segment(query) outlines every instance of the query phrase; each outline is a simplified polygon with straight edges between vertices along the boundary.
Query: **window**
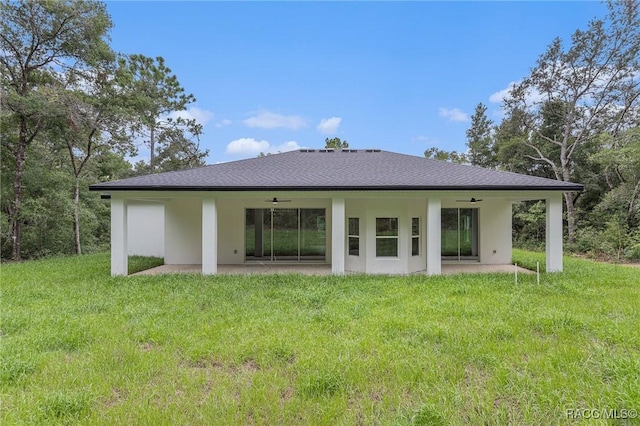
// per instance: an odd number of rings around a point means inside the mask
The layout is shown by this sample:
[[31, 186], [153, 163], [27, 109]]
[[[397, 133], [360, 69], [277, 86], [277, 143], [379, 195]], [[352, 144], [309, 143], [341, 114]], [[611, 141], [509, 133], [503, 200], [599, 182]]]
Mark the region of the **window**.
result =
[[376, 257], [398, 257], [398, 218], [376, 218]]
[[417, 216], [412, 219], [412, 231], [411, 246], [412, 256], [420, 256], [420, 220]]
[[348, 218], [348, 254], [354, 256], [359, 256], [359, 248], [360, 244], [359, 231], [359, 218]]

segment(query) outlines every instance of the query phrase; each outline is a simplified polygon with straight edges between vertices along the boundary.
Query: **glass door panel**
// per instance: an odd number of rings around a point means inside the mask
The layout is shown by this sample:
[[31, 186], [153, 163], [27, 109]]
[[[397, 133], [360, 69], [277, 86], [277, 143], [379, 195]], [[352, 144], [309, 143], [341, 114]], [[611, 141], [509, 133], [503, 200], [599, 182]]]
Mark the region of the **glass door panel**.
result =
[[316, 259], [320, 260], [325, 258], [326, 248], [326, 221], [324, 209], [300, 209], [300, 255], [301, 259]]
[[272, 241], [273, 260], [298, 260], [299, 252], [299, 248], [298, 209], [272, 209], [273, 216]]
[[270, 209], [245, 209], [245, 256], [247, 259], [262, 260], [271, 260], [271, 213]]
[[477, 209], [460, 209], [460, 256], [467, 257], [473, 257], [478, 255], [477, 246]]
[[441, 256], [458, 256], [458, 209], [441, 209]]
[[461, 260], [462, 259], [477, 259], [478, 255], [478, 208], [461, 209], [455, 208], [441, 209], [441, 256], [445, 258]]

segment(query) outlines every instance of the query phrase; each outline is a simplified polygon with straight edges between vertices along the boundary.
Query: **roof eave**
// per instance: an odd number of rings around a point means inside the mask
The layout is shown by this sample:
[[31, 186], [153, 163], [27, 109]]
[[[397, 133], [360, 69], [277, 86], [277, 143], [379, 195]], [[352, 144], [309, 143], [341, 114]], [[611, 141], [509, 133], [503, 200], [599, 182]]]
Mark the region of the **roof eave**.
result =
[[156, 186], [140, 185], [104, 185], [98, 184], [89, 186], [90, 191], [203, 191], [231, 192], [236, 191], [242, 192], [251, 191], [372, 191], [486, 191], [547, 191], [580, 192], [584, 191], [584, 186], [579, 184], [572, 184], [551, 186], [537, 185], [520, 186], [516, 185], [457, 185], [445, 186], [439, 185], [429, 186], [390, 185], [372, 186], [271, 186], [267, 187], [245, 186], [222, 187], [200, 186], [172, 186], [160, 185]]

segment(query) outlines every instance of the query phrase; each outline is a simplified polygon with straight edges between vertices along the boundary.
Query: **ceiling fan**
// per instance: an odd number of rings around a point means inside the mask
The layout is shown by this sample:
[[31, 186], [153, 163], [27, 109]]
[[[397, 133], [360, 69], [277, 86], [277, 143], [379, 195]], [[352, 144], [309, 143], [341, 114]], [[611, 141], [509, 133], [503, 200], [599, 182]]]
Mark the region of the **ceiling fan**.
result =
[[455, 200], [458, 202], [467, 202], [473, 204], [478, 203], [476, 202], [481, 202], [484, 200], [480, 199], [473, 198], [466, 200]]
[[276, 197], [271, 198], [273, 199], [265, 200], [265, 202], [273, 203], [271, 204], [276, 205], [279, 203], [284, 202], [290, 202], [293, 200], [289, 199], [279, 199]]

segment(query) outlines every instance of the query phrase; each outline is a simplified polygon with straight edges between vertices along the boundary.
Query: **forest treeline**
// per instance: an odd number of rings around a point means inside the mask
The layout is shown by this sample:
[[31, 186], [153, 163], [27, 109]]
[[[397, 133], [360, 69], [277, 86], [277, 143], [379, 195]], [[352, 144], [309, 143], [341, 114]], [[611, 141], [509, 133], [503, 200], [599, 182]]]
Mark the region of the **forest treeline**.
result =
[[[203, 165], [208, 152], [199, 148], [202, 126], [183, 112], [196, 98], [186, 92], [163, 58], [115, 52], [108, 44], [108, 34], [113, 24], [103, 3], [89, 0], [74, 1], [31, 1], [1, 2], [0, 7], [0, 36], [1, 96], [0, 135], [2, 143], [1, 158], [1, 258], [17, 260], [61, 253], [78, 253], [106, 249], [109, 243], [109, 207], [97, 194], [88, 192], [88, 184], [137, 175]], [[132, 165], [126, 160], [135, 156], [143, 145], [150, 151], [149, 159]]]
[[[640, 259], [640, 26], [637, 0], [607, 2], [608, 12], [606, 17], [591, 20], [584, 30], [577, 30], [567, 43], [557, 37], [537, 59], [528, 76], [513, 84], [502, 102], [503, 117], [497, 124], [487, 117], [487, 107], [481, 103], [476, 106], [467, 135], [467, 151], [462, 153], [431, 148], [424, 153], [428, 157], [584, 184], [584, 192], [564, 194], [567, 248], [575, 252], [617, 260]], [[514, 206], [514, 244], [521, 247], [539, 249], [544, 247], [545, 229], [545, 202], [526, 202]]]
[[[109, 239], [109, 207], [98, 194], [87, 191], [90, 183], [203, 165], [208, 152], [198, 146], [203, 127], [183, 113], [196, 97], [186, 92], [162, 58], [113, 51], [107, 40], [112, 23], [103, 2], [87, 1], [57, 1], [1, 2], [0, 7], [0, 72], [1, 84], [0, 145], [0, 252], [2, 259], [36, 258], [53, 254], [78, 253], [108, 249]], [[496, 123], [487, 116], [487, 107], [481, 103], [475, 109], [467, 135], [467, 151], [462, 153], [431, 148], [424, 152], [429, 157], [585, 184], [585, 192], [565, 194], [566, 241], [568, 250], [620, 260], [640, 258], [640, 22], [637, 0], [607, 1], [607, 15], [589, 22], [568, 40], [555, 39], [533, 63], [529, 75], [511, 86], [502, 103], [503, 118]], [[514, 243], [527, 248], [544, 248], [545, 213], [543, 201], [514, 204]], [[129, 161], [144, 145], [150, 152], [149, 158], [132, 165]]]

